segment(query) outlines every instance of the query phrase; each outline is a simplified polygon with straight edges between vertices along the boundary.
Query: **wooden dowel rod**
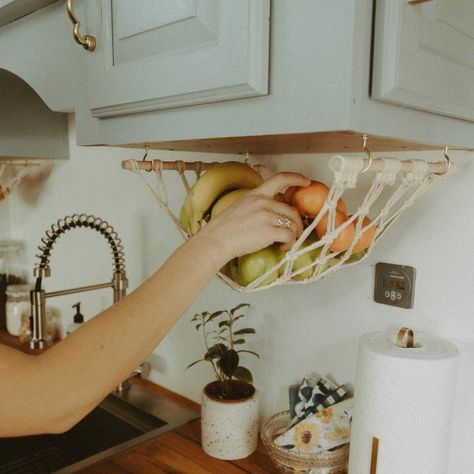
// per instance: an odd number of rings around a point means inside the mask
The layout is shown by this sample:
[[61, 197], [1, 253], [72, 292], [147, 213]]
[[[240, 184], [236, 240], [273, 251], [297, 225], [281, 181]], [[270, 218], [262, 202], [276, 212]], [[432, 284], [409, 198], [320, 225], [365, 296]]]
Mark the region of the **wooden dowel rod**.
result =
[[[447, 169], [448, 165], [448, 161], [437, 161], [428, 163], [428, 169], [429, 173], [439, 174], [443, 174]], [[384, 158], [389, 159], [391, 158], [387, 157], [378, 157], [373, 159], [367, 172], [382, 171], [384, 168]], [[334, 156], [330, 162], [330, 166], [333, 171], [342, 172], [344, 168], [343, 158], [338, 156]], [[413, 170], [413, 165], [411, 161], [401, 161], [401, 172], [409, 172]], [[363, 165], [361, 169], [365, 169], [369, 164], [369, 159], [363, 159]]]
[[[199, 171], [197, 170], [207, 171], [220, 163], [217, 162], [191, 162], [169, 161], [161, 161], [161, 166], [163, 170], [179, 171], [181, 166], [185, 171]], [[129, 170], [134, 170], [137, 166], [139, 170], [149, 171], [156, 171], [159, 167], [160, 160], [144, 161], [124, 160], [121, 164], [122, 169]], [[262, 165], [254, 165], [253, 167], [258, 173], [262, 166]]]
[[[173, 170], [177, 171], [180, 167], [180, 163], [182, 163], [183, 169], [187, 171], [195, 171], [199, 169], [199, 165], [201, 165], [201, 170], [207, 170], [213, 167], [219, 163], [213, 162], [214, 163], [203, 162], [190, 162], [168, 161], [161, 161], [162, 169], [165, 170]], [[154, 171], [158, 169], [160, 160], [146, 161], [139, 161], [133, 162], [133, 160], [124, 160], [121, 165], [123, 169], [127, 170], [131, 170], [135, 169], [135, 163], [139, 170]]]
[[[428, 163], [428, 172], [438, 174], [443, 174], [446, 170], [448, 165], [446, 161], [437, 161]], [[370, 168], [373, 171], [379, 171], [383, 169], [383, 164], [382, 157], [379, 159], [374, 159], [372, 164]], [[401, 161], [401, 170], [404, 172], [408, 172], [412, 171], [413, 166], [410, 161]], [[364, 160], [364, 164], [368, 164], [369, 160]]]
[[40, 163], [31, 161], [27, 161], [21, 160], [22, 161], [8, 160], [0, 160], [0, 166], [4, 165], [13, 166], [23, 167], [36, 166], [40, 166]]

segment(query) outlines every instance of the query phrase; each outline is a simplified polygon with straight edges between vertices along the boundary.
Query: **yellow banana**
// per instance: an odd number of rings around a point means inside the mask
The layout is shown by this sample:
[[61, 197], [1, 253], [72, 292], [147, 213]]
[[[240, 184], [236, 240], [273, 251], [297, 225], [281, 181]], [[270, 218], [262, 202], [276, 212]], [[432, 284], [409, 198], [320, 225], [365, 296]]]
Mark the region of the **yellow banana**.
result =
[[253, 188], [264, 182], [258, 173], [248, 166], [239, 162], [226, 162], [217, 165], [206, 172], [202, 176], [191, 189], [187, 195], [180, 214], [180, 221], [189, 235], [193, 235], [199, 230], [201, 221], [204, 215], [214, 202], [218, 196], [227, 191], [240, 188]]
[[247, 188], [240, 188], [242, 189], [237, 189], [226, 194], [217, 201], [212, 207], [211, 215], [211, 219], [215, 217], [226, 209], [244, 194], [250, 189]]

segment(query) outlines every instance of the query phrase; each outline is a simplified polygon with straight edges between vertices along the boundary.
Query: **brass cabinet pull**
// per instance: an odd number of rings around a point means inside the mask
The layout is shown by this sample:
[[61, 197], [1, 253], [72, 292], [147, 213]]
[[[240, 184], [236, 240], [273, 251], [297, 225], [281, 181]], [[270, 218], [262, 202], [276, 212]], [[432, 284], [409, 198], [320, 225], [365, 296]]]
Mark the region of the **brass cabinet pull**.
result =
[[420, 3], [424, 3], [432, 0], [407, 0], [409, 5], [415, 5]]
[[67, 9], [68, 15], [73, 24], [73, 36], [75, 41], [88, 51], [94, 51], [96, 47], [96, 38], [91, 35], [81, 35], [79, 30], [81, 25], [74, 11], [73, 4], [73, 0], [67, 0]]

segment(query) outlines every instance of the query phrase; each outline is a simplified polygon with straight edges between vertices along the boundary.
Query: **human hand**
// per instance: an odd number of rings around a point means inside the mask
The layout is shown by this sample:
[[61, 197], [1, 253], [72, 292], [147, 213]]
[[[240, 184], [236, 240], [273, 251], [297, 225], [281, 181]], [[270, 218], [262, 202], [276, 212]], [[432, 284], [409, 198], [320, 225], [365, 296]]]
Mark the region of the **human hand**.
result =
[[[202, 228], [196, 235], [202, 242], [207, 241], [212, 245], [214, 256], [223, 265], [231, 259], [257, 251], [276, 242], [280, 242], [282, 251], [288, 250], [303, 231], [303, 224], [297, 210], [285, 203], [275, 200], [274, 196], [279, 192], [290, 186], [308, 186], [311, 180], [298, 173], [281, 172], [276, 174], [256, 188], [250, 190]], [[288, 227], [284, 226], [285, 222], [288, 222]]]

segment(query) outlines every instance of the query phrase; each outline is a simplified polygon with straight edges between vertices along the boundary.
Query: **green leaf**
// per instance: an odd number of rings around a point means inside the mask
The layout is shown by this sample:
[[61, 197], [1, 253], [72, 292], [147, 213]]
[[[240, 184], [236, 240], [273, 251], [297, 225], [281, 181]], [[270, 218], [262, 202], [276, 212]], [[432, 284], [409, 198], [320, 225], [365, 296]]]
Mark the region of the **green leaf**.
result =
[[203, 325], [200, 323], [196, 325], [195, 328], [196, 330], [200, 330], [198, 329]]
[[243, 382], [249, 383], [252, 384], [253, 382], [253, 377], [251, 371], [241, 366], [238, 366], [235, 370], [233, 376], [239, 380]]
[[201, 359], [199, 360], [198, 360], [192, 363], [186, 367], [186, 370], [199, 363], [200, 362], [205, 361], [205, 359]]
[[228, 331], [228, 328], [225, 327], [221, 329], [218, 333], [219, 335], [223, 333]]
[[208, 336], [210, 336], [212, 334], [217, 334], [217, 331], [216, 330], [212, 330], [210, 331], [209, 331], [205, 334]]
[[219, 311], [217, 311], [211, 314], [208, 320], [208, 321], [212, 321], [213, 320], [217, 317], [223, 314], [225, 312], [221, 310]]
[[210, 361], [214, 359], [219, 359], [223, 353], [227, 352], [227, 347], [223, 344], [219, 343], [209, 348], [209, 349], [205, 355], [205, 357], [204, 355], [205, 360]]
[[240, 350], [236, 352], [241, 353], [249, 353], [257, 357], [258, 358], [260, 358], [259, 354], [256, 353], [256, 352], [248, 350]]
[[236, 339], [238, 340], [234, 340], [233, 343], [234, 345], [239, 344], [244, 344], [246, 341], [243, 339]]
[[239, 363], [239, 356], [237, 352], [231, 349], [224, 352], [220, 358], [218, 362], [220, 368], [225, 375], [229, 377], [232, 377]]
[[244, 315], [238, 315], [237, 317], [233, 318], [233, 321], [234, 323], [240, 319], [244, 317]]
[[244, 308], [249, 308], [251, 304], [245, 303], [238, 305], [232, 309], [230, 310], [230, 314], [233, 316], [239, 309]]
[[255, 334], [255, 329], [251, 328], [243, 328], [245, 329], [241, 329], [234, 332], [234, 335], [251, 334]]
[[220, 321], [218, 326], [220, 327], [218, 328], [222, 328], [223, 326], [227, 326], [228, 328], [229, 324], [229, 321], [225, 320], [224, 321]]

